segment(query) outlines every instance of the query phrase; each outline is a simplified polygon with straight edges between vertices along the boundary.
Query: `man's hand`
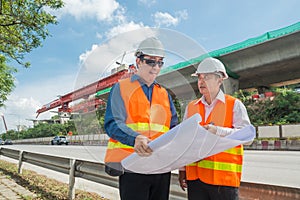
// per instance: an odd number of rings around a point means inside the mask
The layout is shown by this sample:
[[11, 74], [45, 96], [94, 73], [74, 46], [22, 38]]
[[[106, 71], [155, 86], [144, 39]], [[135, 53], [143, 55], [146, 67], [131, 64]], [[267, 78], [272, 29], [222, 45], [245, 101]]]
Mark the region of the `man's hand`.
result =
[[207, 124], [209, 125], [204, 125], [203, 127], [210, 132], [214, 134], [218, 133], [217, 132], [217, 127], [215, 125]]
[[186, 171], [179, 171], [179, 177], [178, 178], [180, 186], [181, 187], [184, 192], [186, 187], [187, 189], [186, 176]]
[[134, 149], [136, 153], [140, 156], [150, 156], [152, 154], [152, 150], [148, 145], [148, 144], [150, 141], [150, 139], [143, 135], [138, 135], [135, 140]]

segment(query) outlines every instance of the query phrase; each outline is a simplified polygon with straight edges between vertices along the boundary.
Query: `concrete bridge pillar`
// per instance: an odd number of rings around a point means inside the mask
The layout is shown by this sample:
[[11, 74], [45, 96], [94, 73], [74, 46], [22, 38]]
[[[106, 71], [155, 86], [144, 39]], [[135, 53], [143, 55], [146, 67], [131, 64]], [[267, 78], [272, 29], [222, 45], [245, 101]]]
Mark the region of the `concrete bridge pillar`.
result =
[[237, 92], [239, 88], [239, 81], [238, 79], [234, 79], [229, 77], [229, 78], [223, 81], [223, 85], [222, 87], [224, 88], [222, 88], [224, 92], [225, 93], [231, 95], [235, 93], [233, 92]]

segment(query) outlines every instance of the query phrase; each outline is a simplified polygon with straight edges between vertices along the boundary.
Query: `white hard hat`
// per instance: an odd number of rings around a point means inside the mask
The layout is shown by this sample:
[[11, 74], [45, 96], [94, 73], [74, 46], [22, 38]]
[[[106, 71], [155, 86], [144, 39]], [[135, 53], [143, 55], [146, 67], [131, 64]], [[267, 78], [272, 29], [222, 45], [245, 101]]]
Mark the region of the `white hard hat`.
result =
[[142, 55], [156, 56], [165, 57], [165, 53], [164, 48], [161, 42], [155, 37], [150, 37], [144, 40], [140, 43], [138, 48], [135, 53], [135, 56], [139, 57]]
[[203, 73], [208, 73], [221, 72], [223, 74], [223, 78], [226, 79], [228, 78], [225, 67], [221, 61], [215, 58], [214, 58], [208, 57], [210, 58], [205, 58], [204, 60], [199, 63], [201, 64], [199, 64], [196, 72], [191, 75], [194, 76], [198, 76], [198, 74]]

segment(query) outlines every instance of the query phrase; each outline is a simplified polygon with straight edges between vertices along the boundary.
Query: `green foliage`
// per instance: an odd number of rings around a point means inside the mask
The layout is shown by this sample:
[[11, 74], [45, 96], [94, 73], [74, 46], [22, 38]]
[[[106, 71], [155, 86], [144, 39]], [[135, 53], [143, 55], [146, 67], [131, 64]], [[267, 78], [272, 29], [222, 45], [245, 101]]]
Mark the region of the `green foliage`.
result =
[[300, 123], [300, 94], [296, 92], [290, 88], [286, 88], [282, 89], [278, 88], [274, 89], [275, 97], [264, 98], [256, 100], [251, 99], [251, 93], [245, 94], [244, 91], [240, 91], [234, 95], [237, 97], [244, 103], [247, 109], [252, 124], [257, 125], [288, 124]]
[[78, 133], [76, 129], [75, 124], [73, 120], [69, 120], [68, 122], [64, 124], [65, 129], [67, 133], [71, 131], [73, 135], [78, 135]]
[[12, 91], [15, 86], [12, 74], [17, 71], [15, 68], [9, 67], [6, 63], [9, 58], [24, 66], [29, 67], [30, 63], [21, 61], [24, 59], [25, 54], [42, 45], [42, 41], [46, 39], [49, 35], [47, 25], [52, 24], [57, 24], [56, 17], [50, 14], [45, 10], [50, 9], [54, 10], [63, 7], [63, 0], [21, 0], [9, 1], [5, 0], [0, 2], [0, 107], [2, 107], [7, 99], [7, 97]]
[[8, 130], [7, 133], [1, 135], [3, 136], [1, 138], [4, 140], [8, 139], [12, 139], [13, 137], [12, 136], [14, 135], [15, 131], [11, 130]]
[[43, 124], [39, 124], [33, 128], [35, 129], [33, 130], [31, 135], [29, 135], [31, 139], [32, 138], [45, 137], [59, 135], [65, 135], [66, 133], [65, 127], [60, 124], [45, 124], [41, 123]]
[[6, 56], [14, 60], [23, 66], [27, 67], [31, 64], [28, 62], [23, 63], [24, 54], [31, 52], [35, 48], [41, 46], [41, 41], [45, 39], [49, 34], [47, 27], [47, 25], [52, 24], [57, 24], [56, 17], [46, 12], [46, 9], [60, 9], [63, 5], [63, 0], [18, 0], [16, 1], [0, 1], [0, 31], [1, 35], [0, 40], [0, 53], [2, 53]]
[[[10, 130], [6, 133], [2, 133], [1, 137], [5, 140], [7, 138], [14, 140], [21, 139], [35, 138], [46, 137], [51, 137], [57, 135], [66, 135], [71, 131], [73, 135], [77, 135], [80, 133], [81, 135], [86, 134], [94, 134], [103, 133], [102, 126], [100, 125], [98, 120], [94, 112], [91, 113], [83, 114], [76, 118], [74, 118], [64, 124], [54, 123], [56, 124], [41, 123], [29, 129], [20, 131]], [[102, 112], [105, 113], [105, 111]]]
[[66, 135], [70, 130], [74, 133], [75, 131], [69, 127], [72, 127], [71, 123], [61, 124], [53, 124], [41, 123], [32, 128], [30, 128], [27, 130], [23, 130], [19, 132], [18, 131], [10, 130], [6, 133], [3, 133], [2, 136], [3, 140], [4, 139], [8, 138], [14, 140], [21, 139], [36, 138], [45, 137], [49, 137], [57, 135]]
[[78, 116], [78, 117], [73, 119], [74, 121], [77, 132], [81, 134], [82, 135], [91, 134], [95, 134], [102, 133], [102, 127], [103, 127], [100, 123], [98, 119], [100, 117], [98, 113], [98, 111], [95, 112], [87, 113], [83, 113]]
[[4, 102], [7, 100], [7, 96], [11, 93], [15, 86], [14, 83], [14, 78], [12, 74], [16, 72], [16, 69], [13, 68], [8, 66], [6, 63], [6, 61], [5, 57], [0, 54], [0, 107], [4, 106]]
[[182, 120], [183, 118], [183, 116], [182, 111], [181, 106], [182, 108], [181, 103], [177, 98], [174, 98], [173, 101], [176, 111], [178, 119], [179, 124]]
[[102, 127], [102, 131], [104, 132], [105, 131], [104, 128], [105, 112], [106, 112], [105, 107], [104, 105], [102, 106], [98, 109], [97, 108], [96, 114], [100, 127]]

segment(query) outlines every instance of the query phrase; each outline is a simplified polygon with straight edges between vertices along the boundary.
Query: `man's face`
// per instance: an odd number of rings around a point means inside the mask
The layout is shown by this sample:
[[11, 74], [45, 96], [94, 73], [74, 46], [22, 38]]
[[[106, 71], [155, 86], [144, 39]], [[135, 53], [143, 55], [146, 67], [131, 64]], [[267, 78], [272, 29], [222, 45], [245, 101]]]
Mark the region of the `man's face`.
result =
[[199, 92], [205, 96], [213, 94], [216, 94], [219, 90], [222, 83], [222, 79], [219, 75], [212, 73], [204, 73], [198, 75], [198, 86]]
[[139, 69], [137, 74], [143, 79], [148, 86], [152, 84], [159, 73], [163, 64], [163, 57], [156, 56], [152, 56], [144, 55], [143, 57], [139, 58], [136, 59]]

